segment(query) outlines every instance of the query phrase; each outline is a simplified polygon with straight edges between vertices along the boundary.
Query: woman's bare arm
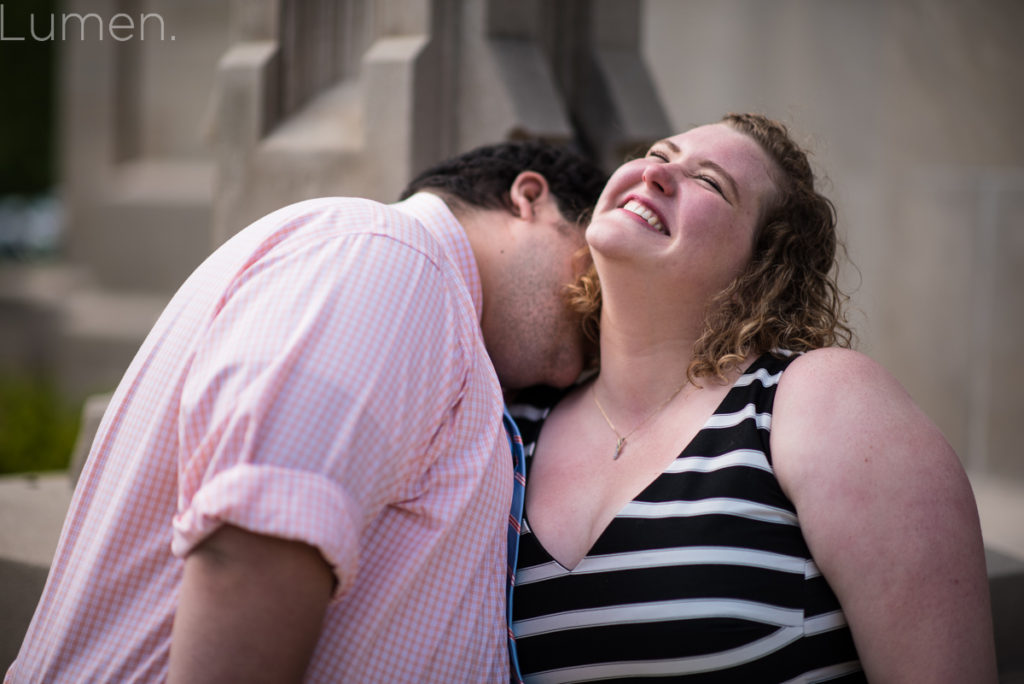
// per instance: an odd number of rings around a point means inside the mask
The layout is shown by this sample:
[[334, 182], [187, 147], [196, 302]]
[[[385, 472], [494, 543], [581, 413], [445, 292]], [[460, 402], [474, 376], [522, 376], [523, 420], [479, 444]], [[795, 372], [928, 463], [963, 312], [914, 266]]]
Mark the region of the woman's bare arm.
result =
[[995, 683], [996, 673], [988, 584], [976, 504], [961, 463], [943, 436], [892, 376], [869, 358], [850, 350], [827, 349], [810, 352], [794, 362], [781, 379], [774, 408], [771, 441], [774, 465], [781, 484], [796, 506], [800, 522], [814, 559], [840, 600], [869, 680], [882, 682]]

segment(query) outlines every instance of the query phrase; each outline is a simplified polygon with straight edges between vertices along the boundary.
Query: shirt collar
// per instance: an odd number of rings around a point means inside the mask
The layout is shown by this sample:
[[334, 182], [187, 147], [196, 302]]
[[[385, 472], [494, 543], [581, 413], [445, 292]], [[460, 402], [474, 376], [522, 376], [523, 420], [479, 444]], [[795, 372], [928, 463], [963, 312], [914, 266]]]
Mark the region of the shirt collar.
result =
[[447, 256], [455, 265], [473, 301], [478, 321], [482, 316], [482, 288], [477, 263], [468, 238], [463, 227], [456, 218], [442, 198], [430, 192], [420, 192], [391, 206], [418, 219], [441, 244]]

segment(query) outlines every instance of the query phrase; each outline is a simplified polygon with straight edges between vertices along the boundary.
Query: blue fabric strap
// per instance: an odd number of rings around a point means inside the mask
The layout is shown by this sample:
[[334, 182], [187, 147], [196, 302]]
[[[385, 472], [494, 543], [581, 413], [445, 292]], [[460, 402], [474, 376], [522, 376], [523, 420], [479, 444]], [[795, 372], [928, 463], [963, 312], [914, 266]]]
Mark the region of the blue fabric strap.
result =
[[519, 541], [525, 494], [525, 463], [522, 439], [516, 424], [505, 409], [504, 424], [509, 441], [514, 469], [514, 485], [507, 537], [508, 564], [507, 575], [507, 600], [506, 604], [511, 681], [515, 684], [521, 684], [522, 680], [517, 657], [515, 639], [512, 629], [512, 606]]

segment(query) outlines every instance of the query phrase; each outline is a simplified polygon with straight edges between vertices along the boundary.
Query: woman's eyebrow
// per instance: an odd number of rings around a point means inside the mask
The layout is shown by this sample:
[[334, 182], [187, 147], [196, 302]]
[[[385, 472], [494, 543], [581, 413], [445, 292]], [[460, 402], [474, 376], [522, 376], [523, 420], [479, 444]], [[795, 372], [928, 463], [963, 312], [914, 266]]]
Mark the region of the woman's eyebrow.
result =
[[729, 185], [733, 195], [739, 199], [740, 195], [738, 187], [733, 177], [720, 165], [710, 160], [704, 160], [700, 161], [699, 166], [709, 168], [715, 171], [722, 176], [726, 183]]
[[674, 142], [667, 138], [654, 142], [651, 146], [652, 148], [659, 145], [663, 145], [669, 148], [670, 151], [675, 154], [679, 154], [681, 151], [679, 147]]
[[[709, 168], [721, 175], [730, 188], [733, 196], [740, 200], [740, 195], [737, 183], [731, 174], [724, 169], [721, 165], [713, 161], [707, 159], [703, 159], [698, 162], [698, 166], [704, 168]], [[666, 138], [654, 142], [651, 147], [662, 145], [668, 148], [671, 153], [676, 154], [681, 154], [681, 148], [670, 139]]]

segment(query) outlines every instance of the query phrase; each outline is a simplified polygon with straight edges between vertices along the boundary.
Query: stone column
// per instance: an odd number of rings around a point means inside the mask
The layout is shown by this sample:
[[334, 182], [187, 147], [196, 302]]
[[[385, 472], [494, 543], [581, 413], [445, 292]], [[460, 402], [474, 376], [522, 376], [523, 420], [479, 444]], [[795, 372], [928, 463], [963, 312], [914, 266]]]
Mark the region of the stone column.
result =
[[213, 242], [217, 244], [256, 218], [287, 203], [322, 195], [357, 195], [391, 202], [418, 169], [477, 145], [521, 137], [535, 137], [575, 144], [612, 168], [625, 150], [668, 133], [667, 120], [638, 52], [640, 3], [580, 0], [552, 3], [535, 0], [405, 0], [300, 3], [296, 0], [252, 0], [236, 7], [233, 19], [236, 40], [218, 67], [216, 94], [216, 183]]

